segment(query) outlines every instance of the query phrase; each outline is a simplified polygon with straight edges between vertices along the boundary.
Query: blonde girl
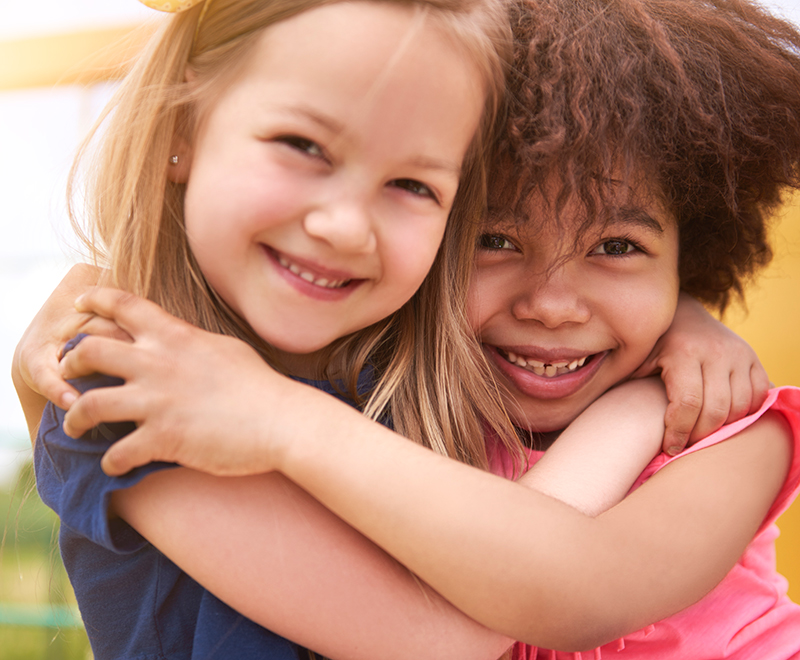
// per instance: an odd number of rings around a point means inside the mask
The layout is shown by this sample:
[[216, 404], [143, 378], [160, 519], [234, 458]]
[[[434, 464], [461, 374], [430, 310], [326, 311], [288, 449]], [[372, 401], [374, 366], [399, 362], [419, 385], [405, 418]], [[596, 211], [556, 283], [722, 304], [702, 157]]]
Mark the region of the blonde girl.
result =
[[[108, 267], [108, 283], [153, 300], [192, 325], [215, 333], [224, 342], [243, 339], [244, 355], [257, 354], [278, 369], [361, 405], [370, 417], [388, 416], [405, 435], [474, 465], [486, 465], [481, 423], [506, 424], [466, 332], [462, 311], [471, 249], [485, 194], [484, 154], [499, 107], [510, 34], [504, 4], [492, 0], [423, 2], [206, 0], [166, 21], [123, 84], [84, 155], [97, 148], [97, 158], [78, 172], [88, 180], [84, 206], [72, 213], [88, 219], [85, 237], [95, 261]], [[88, 453], [61, 432], [63, 411], [51, 407], [44, 415], [35, 449], [38, 488], [62, 519], [60, 547], [97, 658], [204, 657], [221, 652], [241, 659], [255, 652], [244, 637], [235, 649], [218, 650], [229, 631], [197, 626], [198, 615], [213, 624], [218, 604], [196, 583], [115, 515], [114, 493], [145, 480], [150, 468], [128, 479], [109, 481], [98, 469], [104, 444], [131, 431], [130, 425], [105, 425]], [[352, 645], [323, 630], [325, 643], [316, 644], [320, 629], [294, 636], [299, 620], [315, 619], [313, 602], [301, 613], [285, 601], [274, 606], [281, 631], [336, 656], [351, 656]], [[361, 619], [374, 636], [387, 620], [365, 601], [352, 600], [350, 610], [339, 608], [339, 623]], [[509, 642], [472, 623], [471, 652], [499, 654]], [[299, 647], [275, 634], [257, 657], [297, 657]], [[406, 658], [437, 650], [429, 639], [398, 639], [396, 652]], [[428, 591], [427, 609], [453, 620], [455, 610]], [[107, 377], [84, 380], [83, 389], [113, 384]], [[426, 600], [414, 584], [404, 588], [409, 600]], [[454, 370], [472, 375], [456, 382], [446, 376]], [[374, 647], [364, 646], [358, 653], [374, 658]], [[388, 558], [374, 553], [376, 564], [386, 565]], [[204, 386], [215, 387], [211, 368]]]

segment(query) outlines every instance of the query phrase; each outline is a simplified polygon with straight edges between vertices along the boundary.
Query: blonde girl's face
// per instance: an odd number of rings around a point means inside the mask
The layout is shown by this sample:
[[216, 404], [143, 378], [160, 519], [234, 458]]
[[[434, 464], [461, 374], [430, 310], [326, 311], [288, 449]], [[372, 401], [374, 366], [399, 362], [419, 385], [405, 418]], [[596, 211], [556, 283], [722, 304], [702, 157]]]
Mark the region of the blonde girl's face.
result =
[[402, 306], [422, 283], [436, 255], [456, 192], [463, 158], [478, 125], [484, 101], [484, 87], [468, 57], [431, 22], [407, 6], [360, 1], [325, 5], [265, 28], [238, 77], [203, 112], [189, 152], [184, 221], [190, 246], [208, 283], [266, 341], [283, 353], [290, 369], [301, 375], [314, 369], [304, 357], [349, 334], [381, 320]]
[[[649, 354], [658, 338], [666, 331], [675, 313], [679, 288], [678, 265], [678, 234], [675, 220], [659, 203], [633, 197], [620, 205], [617, 219], [579, 233], [575, 207], [568, 205], [560, 219], [560, 228], [548, 222], [535, 231], [511, 222], [487, 222], [479, 242], [477, 264], [469, 301], [471, 322], [478, 331], [485, 354], [510, 393], [509, 408], [517, 426], [540, 432], [561, 430], [601, 394], [629, 376]], [[542, 203], [535, 200], [530, 204], [530, 225], [546, 216]]]

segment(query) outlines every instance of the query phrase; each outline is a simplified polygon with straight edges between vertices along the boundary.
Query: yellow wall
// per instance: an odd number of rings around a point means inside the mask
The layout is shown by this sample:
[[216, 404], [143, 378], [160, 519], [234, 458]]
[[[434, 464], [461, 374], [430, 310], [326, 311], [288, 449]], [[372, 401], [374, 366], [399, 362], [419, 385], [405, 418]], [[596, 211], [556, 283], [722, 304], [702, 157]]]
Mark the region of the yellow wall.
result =
[[14, 89], [94, 82], [119, 78], [126, 68], [130, 60], [141, 48], [144, 41], [152, 32], [151, 27], [128, 27], [88, 30], [16, 40], [0, 41], [0, 91]]
[[[800, 264], [800, 195], [787, 206], [775, 231], [775, 259], [768, 269], [749, 290], [747, 297], [748, 313], [737, 310], [730, 311], [725, 320], [726, 324], [746, 339], [757, 352], [771, 379], [777, 385], [800, 385]], [[778, 520], [782, 535], [778, 541], [778, 569], [789, 579], [790, 587], [789, 593], [793, 600], [800, 603], [800, 500]]]

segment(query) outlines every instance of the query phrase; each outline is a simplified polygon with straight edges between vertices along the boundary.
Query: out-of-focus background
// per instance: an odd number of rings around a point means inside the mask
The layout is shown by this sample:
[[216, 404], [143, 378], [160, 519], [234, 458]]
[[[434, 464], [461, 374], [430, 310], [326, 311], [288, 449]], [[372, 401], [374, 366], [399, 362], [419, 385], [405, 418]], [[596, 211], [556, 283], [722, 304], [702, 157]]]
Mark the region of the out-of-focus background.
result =
[[[65, 187], [68, 170], [77, 145], [114, 90], [115, 80], [141, 37], [130, 35], [138, 27], [158, 18], [136, 0], [0, 0], [0, 259], [0, 373], [9, 374], [13, 349], [27, 324], [72, 263], [78, 260], [65, 211]], [[10, 377], [0, 378], [0, 520], [4, 525], [0, 553], [0, 657], [5, 660], [92, 658], [55, 545], [55, 516], [39, 502], [30, 477], [30, 445]], [[800, 323], [800, 196], [788, 204], [775, 230], [777, 253], [773, 265], [748, 293], [748, 313], [736, 308], [729, 313], [725, 321], [755, 347], [775, 384], [800, 384], [800, 351], [796, 334]], [[800, 503], [780, 519], [782, 535], [778, 543], [778, 566], [790, 581], [790, 596], [800, 602]], [[800, 0], [774, 0], [768, 4], [796, 23], [800, 23]]]

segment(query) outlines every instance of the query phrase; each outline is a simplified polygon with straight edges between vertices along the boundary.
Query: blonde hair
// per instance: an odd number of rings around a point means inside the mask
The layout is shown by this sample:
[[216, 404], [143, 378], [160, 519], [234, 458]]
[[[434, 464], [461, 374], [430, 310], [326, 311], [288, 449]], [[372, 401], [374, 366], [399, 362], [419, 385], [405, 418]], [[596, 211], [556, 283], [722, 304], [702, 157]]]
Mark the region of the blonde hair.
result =
[[[218, 93], [236, 73], [263, 28], [333, 0], [213, 0], [197, 29], [201, 6], [169, 18], [133, 68], [79, 154], [71, 176], [70, 199], [79, 175], [79, 167], [96, 137], [100, 148], [88, 172], [85, 203], [86, 231], [81, 231], [72, 202], [69, 215], [95, 260], [108, 267], [110, 284], [155, 301], [169, 312], [203, 329], [240, 338], [254, 346], [268, 362], [278, 367], [269, 346], [213, 292], [200, 271], [186, 240], [183, 217], [184, 185], [167, 180], [168, 161], [176, 136], [190, 140], [200, 105]], [[327, 376], [344, 374], [343, 383], [371, 418], [390, 417], [397, 431], [437, 451], [474, 465], [485, 466], [484, 424], [504, 438], [514, 437], [489, 370], [466, 321], [465, 304], [478, 223], [484, 211], [487, 153], [502, 105], [505, 65], [511, 53], [510, 30], [504, 0], [360, 0], [420, 7], [463, 47], [482, 75], [488, 98], [481, 124], [463, 163], [461, 182], [438, 256], [423, 286], [403, 308], [376, 324], [336, 341], [327, 350]], [[358, 374], [368, 362], [376, 368], [377, 381], [366, 402], [359, 401], [355, 389]], [[191, 87], [184, 80], [188, 69], [194, 73]]]

